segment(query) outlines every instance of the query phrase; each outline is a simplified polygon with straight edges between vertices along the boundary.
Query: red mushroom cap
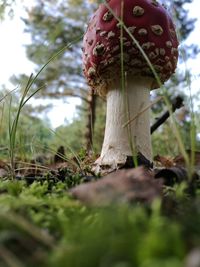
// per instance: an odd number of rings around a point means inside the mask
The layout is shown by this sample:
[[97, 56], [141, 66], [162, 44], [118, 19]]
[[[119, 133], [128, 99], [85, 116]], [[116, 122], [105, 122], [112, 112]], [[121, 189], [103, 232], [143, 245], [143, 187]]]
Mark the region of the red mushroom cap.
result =
[[[116, 19], [121, 17], [122, 0], [110, 0], [108, 4], [113, 13], [107, 8], [105, 4], [101, 4], [91, 19], [84, 37], [83, 44], [83, 71], [89, 85], [100, 93], [107, 90], [113, 77], [119, 77], [121, 65], [121, 56], [120, 39], [123, 38], [123, 52], [124, 67], [128, 74], [140, 76], [154, 76], [149, 66], [133, 40], [124, 29], [122, 38], [120, 34], [120, 22]], [[156, 0], [123, 0], [123, 22], [145, 52], [158, 74], [162, 82], [167, 81], [174, 72], [176, 68], [178, 57], [178, 42], [173, 22], [166, 9], [163, 5], [159, 4]]]

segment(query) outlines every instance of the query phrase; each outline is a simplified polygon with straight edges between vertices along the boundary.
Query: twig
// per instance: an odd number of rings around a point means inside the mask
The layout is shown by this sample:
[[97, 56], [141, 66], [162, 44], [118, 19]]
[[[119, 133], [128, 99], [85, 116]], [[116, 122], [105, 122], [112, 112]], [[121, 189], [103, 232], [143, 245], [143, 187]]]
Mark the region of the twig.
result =
[[[167, 111], [162, 115], [161, 116], [161, 117], [157, 119], [157, 120], [151, 127], [151, 134], [155, 132], [170, 116], [170, 113], [171, 112]], [[173, 112], [177, 111], [175, 110], [181, 108], [183, 105], [183, 98], [181, 96], [177, 96], [172, 102], [172, 109], [171, 107], [172, 112]]]
[[132, 118], [127, 121], [122, 127], [124, 128], [129, 125], [129, 124], [135, 120], [146, 111], [152, 107], [152, 106], [164, 98], [161, 96], [160, 96], [147, 106], [145, 107]]
[[19, 260], [14, 254], [5, 247], [2, 245], [0, 245], [0, 258], [2, 258], [7, 265], [7, 266], [12, 267], [25, 267], [25, 265], [21, 262]]

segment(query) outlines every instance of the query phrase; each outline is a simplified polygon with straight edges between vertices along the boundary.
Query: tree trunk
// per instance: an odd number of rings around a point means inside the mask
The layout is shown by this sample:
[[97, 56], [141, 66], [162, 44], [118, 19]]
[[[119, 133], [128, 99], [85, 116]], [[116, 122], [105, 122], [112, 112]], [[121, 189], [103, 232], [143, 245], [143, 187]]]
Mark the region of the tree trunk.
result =
[[92, 151], [93, 145], [93, 137], [94, 127], [96, 115], [96, 101], [97, 97], [92, 90], [88, 94], [88, 110], [86, 126], [85, 141], [86, 139], [86, 149], [88, 153]]

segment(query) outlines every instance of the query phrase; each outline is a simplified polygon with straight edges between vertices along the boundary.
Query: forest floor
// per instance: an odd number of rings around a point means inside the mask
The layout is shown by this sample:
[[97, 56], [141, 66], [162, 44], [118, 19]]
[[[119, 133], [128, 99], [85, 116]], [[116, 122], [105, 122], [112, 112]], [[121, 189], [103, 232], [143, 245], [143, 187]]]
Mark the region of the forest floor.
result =
[[[11, 178], [6, 175], [8, 171], [5, 164], [1, 161], [0, 202], [0, 267], [38, 267], [42, 266], [65, 267], [148, 267], [191, 267], [200, 266], [200, 181], [197, 169], [190, 177], [181, 156], [172, 159], [156, 156], [156, 167], [151, 170], [141, 167], [120, 170], [104, 177], [96, 176], [90, 171], [91, 159], [83, 156], [81, 165], [74, 158], [70, 163], [65, 161], [58, 155], [54, 159], [54, 164], [49, 165], [29, 163], [29, 167], [23, 168], [22, 164], [18, 163], [16, 176]], [[196, 167], [198, 167], [198, 154], [196, 154]]]

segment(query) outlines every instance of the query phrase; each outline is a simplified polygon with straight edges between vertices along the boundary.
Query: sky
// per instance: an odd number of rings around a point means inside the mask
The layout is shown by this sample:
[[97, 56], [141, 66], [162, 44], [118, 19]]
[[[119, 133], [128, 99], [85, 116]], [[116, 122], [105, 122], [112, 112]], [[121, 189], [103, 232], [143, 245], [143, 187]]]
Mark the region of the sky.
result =
[[[12, 84], [8, 81], [12, 75], [16, 75], [24, 73], [30, 75], [34, 70], [34, 65], [26, 58], [25, 49], [25, 44], [31, 43], [30, 36], [24, 32], [24, 24], [19, 17], [27, 16], [22, 7], [22, 3], [31, 6], [34, 2], [34, 0], [16, 0], [15, 12], [15, 16], [12, 20], [8, 19], [2, 22], [0, 20], [0, 34], [1, 38], [0, 45], [0, 88], [2, 84], [6, 84], [6, 87], [11, 90], [14, 89]], [[81, 100], [73, 98], [64, 103], [62, 100], [50, 101], [50, 103], [53, 103], [53, 107], [51, 111], [46, 114], [51, 121], [53, 128], [63, 124], [65, 120], [71, 121], [75, 115], [75, 106], [79, 104]], [[193, 60], [189, 60], [187, 64], [187, 68], [191, 68], [193, 76], [192, 91], [200, 91], [200, 79], [199, 75], [200, 55], [199, 55]], [[192, 44], [190, 43], [198, 44], [199, 39], [200, 19], [195, 23], [195, 29], [187, 40], [187, 44]], [[199, 0], [193, 0], [193, 3], [187, 6], [190, 8], [189, 15], [192, 18], [199, 18], [200, 2]], [[44, 103], [44, 101], [49, 104], [49, 100], [38, 101], [36, 104]]]
[[[9, 18], [0, 23], [0, 63], [0, 89], [2, 84], [5, 84], [7, 89], [11, 90], [14, 89], [13, 85], [9, 81], [11, 76], [25, 73], [25, 74], [29, 75], [34, 72], [34, 64], [26, 58], [25, 45], [30, 43], [31, 41], [29, 34], [24, 33], [24, 22], [19, 18], [27, 16], [22, 7], [23, 5], [30, 6], [34, 3], [34, 0], [16, 0], [16, 5], [14, 8], [15, 17], [11, 20]], [[53, 104], [53, 108], [50, 112], [43, 114], [50, 119], [53, 129], [61, 125], [66, 121], [71, 122], [76, 115], [75, 109], [76, 105], [80, 104], [80, 100], [77, 98], [69, 98], [63, 102], [63, 100], [56, 100], [52, 101], [47, 99], [39, 100], [33, 103], [34, 105], [47, 104]]]
[[[187, 41], [185, 42], [188, 44], [195, 44], [199, 46], [200, 49], [199, 42], [200, 33], [199, 35], [200, 29], [200, 19], [199, 15], [200, 5], [200, 1], [198, 0], [193, 0], [193, 3], [187, 5], [189, 9], [189, 17], [192, 18], [197, 18], [197, 20], [195, 24], [195, 28], [193, 32], [190, 35]], [[192, 59], [188, 60], [187, 67], [191, 69], [192, 70], [193, 78], [192, 87], [192, 91], [197, 92], [197, 90], [200, 94], [200, 67], [199, 69], [200, 62], [200, 54], [194, 59]], [[200, 103], [198, 104], [199, 106], [200, 104]]]

